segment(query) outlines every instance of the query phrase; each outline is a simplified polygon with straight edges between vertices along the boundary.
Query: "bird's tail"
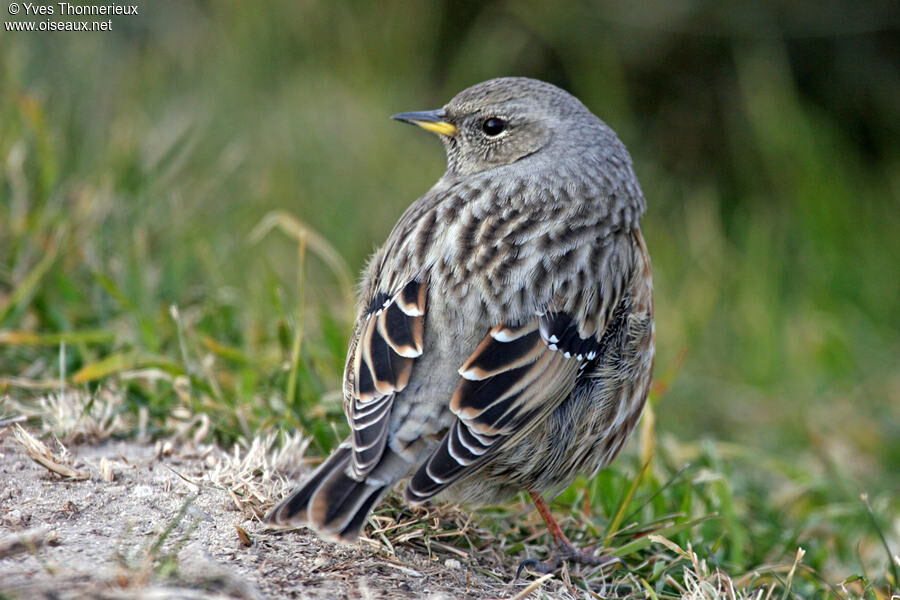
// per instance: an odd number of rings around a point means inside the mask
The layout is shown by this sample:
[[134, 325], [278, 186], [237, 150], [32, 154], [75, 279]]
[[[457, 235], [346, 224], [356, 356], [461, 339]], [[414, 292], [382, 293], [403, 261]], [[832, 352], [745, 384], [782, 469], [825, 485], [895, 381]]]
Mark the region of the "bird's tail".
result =
[[293, 491], [266, 515], [264, 522], [270, 525], [288, 527], [309, 526], [324, 536], [351, 544], [357, 540], [369, 513], [389, 488], [390, 484], [380, 479], [374, 482], [371, 477], [360, 482], [347, 474], [352, 454], [352, 448], [349, 440], [341, 444], [304, 484]]

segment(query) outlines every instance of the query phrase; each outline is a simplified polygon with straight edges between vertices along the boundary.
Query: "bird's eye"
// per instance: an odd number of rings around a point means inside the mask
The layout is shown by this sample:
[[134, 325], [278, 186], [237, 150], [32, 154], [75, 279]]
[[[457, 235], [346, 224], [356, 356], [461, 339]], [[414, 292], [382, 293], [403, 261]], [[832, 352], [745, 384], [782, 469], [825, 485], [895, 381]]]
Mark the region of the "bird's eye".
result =
[[487, 136], [494, 137], [503, 132], [507, 126], [507, 122], [500, 118], [492, 117], [483, 121], [481, 126], [482, 130]]

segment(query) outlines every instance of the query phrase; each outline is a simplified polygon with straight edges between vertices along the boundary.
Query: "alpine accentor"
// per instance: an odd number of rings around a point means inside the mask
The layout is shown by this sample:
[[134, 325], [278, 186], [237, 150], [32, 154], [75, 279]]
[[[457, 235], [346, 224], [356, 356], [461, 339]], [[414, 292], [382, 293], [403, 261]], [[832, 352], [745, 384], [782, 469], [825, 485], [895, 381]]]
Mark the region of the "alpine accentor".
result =
[[559, 547], [559, 557], [536, 566], [546, 571], [559, 565], [561, 559], [595, 563], [601, 560], [573, 548], [553, 519], [542, 495], [559, 493], [579, 474], [594, 475], [619, 453], [638, 422], [647, 398], [654, 356], [651, 265], [638, 222], [646, 205], [627, 150], [612, 130], [570, 94], [550, 84], [526, 78], [498, 78], [465, 89], [440, 110], [397, 114], [393, 117], [438, 134], [446, 150], [448, 167], [434, 187], [409, 207], [364, 271], [356, 324], [350, 341], [343, 383], [344, 408], [353, 432], [308, 479], [270, 512], [266, 520], [273, 525], [307, 525], [326, 536], [349, 542], [357, 539], [370, 511], [394, 484], [407, 476], [405, 499], [417, 504], [436, 496], [469, 504], [498, 503], [524, 489], [530, 494]]

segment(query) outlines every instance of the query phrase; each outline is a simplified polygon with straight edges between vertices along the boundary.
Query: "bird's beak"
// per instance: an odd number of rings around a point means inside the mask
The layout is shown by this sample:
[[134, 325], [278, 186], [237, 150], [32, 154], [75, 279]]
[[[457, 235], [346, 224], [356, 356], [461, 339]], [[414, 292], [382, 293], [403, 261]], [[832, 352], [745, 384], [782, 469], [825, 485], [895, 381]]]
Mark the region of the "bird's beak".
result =
[[393, 119], [416, 125], [426, 130], [445, 136], [453, 136], [458, 132], [458, 128], [453, 124], [445, 120], [446, 118], [446, 112], [442, 109], [437, 109], [439, 110], [411, 112], [396, 114], [391, 117]]

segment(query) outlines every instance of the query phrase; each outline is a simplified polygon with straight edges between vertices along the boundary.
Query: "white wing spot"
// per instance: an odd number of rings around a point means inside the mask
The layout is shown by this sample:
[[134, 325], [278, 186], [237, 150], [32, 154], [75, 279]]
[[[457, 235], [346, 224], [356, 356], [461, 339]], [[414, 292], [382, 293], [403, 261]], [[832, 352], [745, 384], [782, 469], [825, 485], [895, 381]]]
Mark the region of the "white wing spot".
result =
[[500, 330], [492, 333], [491, 332], [491, 336], [496, 340], [502, 342], [509, 342], [515, 339], [509, 335], [508, 331], [504, 330]]
[[472, 381], [478, 381], [478, 375], [471, 370], [467, 370], [463, 371], [458, 371], [459, 375], [465, 379]]

